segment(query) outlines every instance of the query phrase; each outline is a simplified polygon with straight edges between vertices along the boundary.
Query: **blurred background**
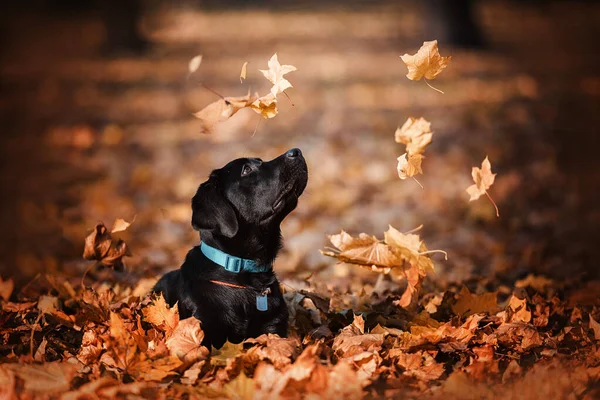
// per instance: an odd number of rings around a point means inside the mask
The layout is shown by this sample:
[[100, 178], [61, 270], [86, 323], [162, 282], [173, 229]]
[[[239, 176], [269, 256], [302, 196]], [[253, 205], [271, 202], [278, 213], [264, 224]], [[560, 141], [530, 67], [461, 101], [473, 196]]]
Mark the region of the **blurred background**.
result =
[[[137, 219], [122, 236], [134, 254], [127, 261], [126, 277], [154, 276], [180, 265], [187, 251], [200, 240], [190, 225], [190, 199], [211, 171], [242, 155], [270, 159], [293, 147], [301, 147], [309, 166], [309, 185], [295, 212], [283, 224], [285, 248], [275, 266], [281, 278], [300, 280], [312, 273], [339, 286], [375, 281], [373, 274], [322, 256], [318, 250], [328, 244], [326, 234], [364, 232], [382, 237], [389, 224], [403, 232], [424, 225], [420, 235], [430, 249], [446, 249], [449, 260], [434, 255], [437, 284], [485, 277], [490, 282], [510, 282], [532, 273], [577, 280], [597, 277], [600, 164], [597, 154], [600, 117], [600, 4], [590, 1], [318, 1], [66, 1], [26, 0], [3, 6], [0, 28], [0, 180], [1, 188], [0, 275], [24, 282], [41, 271], [79, 277], [89, 263], [81, 258], [85, 236], [100, 221], [110, 226], [115, 218]], [[266, 94], [271, 85], [258, 71], [276, 51], [282, 64], [293, 64], [299, 70], [286, 76], [293, 85], [279, 101], [279, 116], [259, 123], [259, 115], [244, 109], [209, 135], [200, 134], [200, 123], [191, 115], [218, 98], [199, 82], [224, 96], [245, 95], [249, 88]], [[405, 149], [394, 141], [394, 130], [410, 116], [430, 120], [435, 137], [425, 153], [421, 189], [414, 181], [397, 179], [396, 159]], [[453, 57], [451, 63], [432, 84], [446, 93], [441, 95], [421, 81], [409, 81], [399, 55], [416, 52], [424, 41], [438, 39], [441, 55]], [[472, 183], [471, 166], [479, 166], [487, 154], [498, 177], [490, 192], [500, 208], [500, 219], [486, 197], [470, 204], [465, 189]], [[199, 70], [186, 82], [188, 61], [200, 53], [204, 58]], [[239, 72], [248, 60], [248, 79], [240, 84]]]

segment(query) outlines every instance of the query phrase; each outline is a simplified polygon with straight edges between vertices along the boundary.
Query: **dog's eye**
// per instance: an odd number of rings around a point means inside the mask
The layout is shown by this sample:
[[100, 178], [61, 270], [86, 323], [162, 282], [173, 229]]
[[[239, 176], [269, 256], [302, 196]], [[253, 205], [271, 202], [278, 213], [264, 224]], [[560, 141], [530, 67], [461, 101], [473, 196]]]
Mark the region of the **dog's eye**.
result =
[[247, 164], [242, 167], [242, 169], [241, 176], [245, 176], [252, 172], [252, 169], [250, 165]]

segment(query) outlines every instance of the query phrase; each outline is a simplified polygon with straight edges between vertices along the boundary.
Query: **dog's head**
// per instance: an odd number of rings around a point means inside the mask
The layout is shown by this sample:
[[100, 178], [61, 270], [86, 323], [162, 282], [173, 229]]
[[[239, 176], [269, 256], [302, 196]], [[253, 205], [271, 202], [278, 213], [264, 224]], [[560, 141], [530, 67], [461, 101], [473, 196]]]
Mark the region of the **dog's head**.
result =
[[192, 227], [202, 232], [207, 231], [212, 238], [219, 237], [232, 238], [241, 231], [246, 232], [256, 229], [263, 230], [278, 229], [281, 222], [297, 205], [298, 199], [306, 187], [308, 176], [306, 163], [300, 150], [295, 148], [266, 163], [257, 158], [242, 158], [232, 161], [222, 168], [212, 172], [208, 181], [201, 184], [192, 200]]

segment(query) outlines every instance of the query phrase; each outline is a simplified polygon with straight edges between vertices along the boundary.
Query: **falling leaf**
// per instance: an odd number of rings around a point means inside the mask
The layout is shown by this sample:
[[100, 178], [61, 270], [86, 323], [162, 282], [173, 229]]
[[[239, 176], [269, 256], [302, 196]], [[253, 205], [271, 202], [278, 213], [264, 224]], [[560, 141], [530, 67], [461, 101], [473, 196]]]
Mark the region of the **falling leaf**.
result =
[[201, 131], [203, 133], [209, 133], [213, 131], [214, 127], [218, 122], [222, 122], [227, 120], [240, 110], [251, 105], [256, 100], [256, 96], [249, 93], [247, 95], [236, 97], [228, 97], [222, 98], [210, 104], [200, 111], [192, 114], [202, 122]]
[[336, 248], [331, 251], [322, 251], [322, 254], [329, 256], [338, 258], [340, 261], [367, 266], [373, 266], [381, 268], [394, 268], [403, 264], [402, 259], [387, 245], [375, 237], [362, 233], [356, 238], [353, 237], [344, 231], [339, 234], [328, 236], [331, 242]]
[[442, 70], [446, 68], [452, 57], [442, 57], [439, 53], [437, 40], [425, 42], [415, 55], [404, 54], [401, 58], [408, 68], [407, 77], [412, 80], [419, 80], [423, 77], [430, 80], [435, 79]]
[[390, 225], [384, 235], [385, 243], [392, 247], [396, 251], [397, 255], [399, 253], [403, 260], [410, 264], [418, 267], [420, 273], [424, 276], [428, 273], [434, 271], [434, 266], [432, 261], [428, 256], [428, 254], [437, 252], [445, 254], [447, 260], [447, 254], [441, 250], [428, 250], [424, 242], [420, 238], [419, 236], [413, 233], [402, 233]]
[[124, 231], [135, 221], [136, 216], [135, 215], [131, 222], [128, 222], [121, 218], [116, 219], [111, 230], [111, 233], [114, 233]]
[[197, 55], [190, 60], [188, 67], [189, 73], [194, 73], [199, 67], [202, 61], [203, 56], [201, 55]]
[[242, 83], [245, 78], [246, 80], [247, 68], [248, 63], [246, 60], [243, 65], [241, 69], [240, 76], [240, 83]]
[[170, 309], [162, 294], [158, 294], [151, 305], [148, 306], [143, 309], [143, 313], [145, 320], [162, 329], [166, 332], [167, 337], [171, 336], [178, 324], [179, 320], [178, 305], [176, 304]]
[[397, 169], [400, 179], [405, 179], [408, 177], [412, 177], [418, 174], [422, 174], [421, 164], [422, 162], [423, 156], [420, 154], [409, 155], [407, 159], [407, 153], [397, 158], [398, 162]]
[[122, 258], [131, 254], [126, 244], [123, 240], [119, 240], [115, 243], [112, 239], [111, 235], [104, 224], [97, 224], [92, 233], [86, 237], [85, 241], [83, 257], [88, 260], [95, 260], [106, 266], [115, 268], [119, 270], [123, 268], [123, 263]]
[[487, 156], [482, 163], [481, 169], [477, 167], [472, 167], [472, 177], [475, 183], [467, 188], [466, 190], [470, 196], [470, 201], [477, 200], [481, 195], [486, 194], [496, 209], [496, 215], [499, 216], [498, 208], [493, 200], [489, 195], [487, 191], [491, 186], [494, 182], [496, 174], [491, 173], [491, 165]]
[[8, 302], [13, 291], [14, 287], [14, 283], [12, 279], [3, 280], [1, 276], [0, 278], [0, 296], [4, 301]]
[[485, 313], [493, 314], [498, 310], [497, 299], [497, 292], [490, 292], [480, 295], [472, 294], [467, 287], [463, 285], [456, 301], [452, 306], [453, 313], [463, 316], [469, 316], [474, 314]]
[[209, 354], [209, 350], [201, 344], [204, 338], [204, 333], [201, 328], [200, 321], [194, 317], [190, 317], [179, 322], [170, 337], [166, 340], [166, 345], [173, 356], [175, 356], [187, 363], [192, 363], [206, 358]]
[[280, 93], [284, 92], [288, 88], [292, 87], [291, 83], [284, 78], [284, 75], [297, 70], [295, 66], [289, 65], [280, 65], [278, 60], [277, 53], [275, 53], [268, 62], [269, 70], [260, 70], [263, 74], [273, 85], [270, 91], [273, 96], [275, 97]]
[[407, 153], [412, 154], [422, 154], [424, 151], [426, 146], [431, 143], [433, 133], [431, 130], [431, 123], [423, 118], [419, 118], [409, 117], [402, 127], [397, 128], [395, 135], [395, 142], [407, 145]]
[[277, 105], [277, 101], [275, 97], [271, 92], [265, 96], [256, 99], [250, 106], [254, 111], [262, 116], [266, 119], [272, 118], [276, 116], [278, 112]]

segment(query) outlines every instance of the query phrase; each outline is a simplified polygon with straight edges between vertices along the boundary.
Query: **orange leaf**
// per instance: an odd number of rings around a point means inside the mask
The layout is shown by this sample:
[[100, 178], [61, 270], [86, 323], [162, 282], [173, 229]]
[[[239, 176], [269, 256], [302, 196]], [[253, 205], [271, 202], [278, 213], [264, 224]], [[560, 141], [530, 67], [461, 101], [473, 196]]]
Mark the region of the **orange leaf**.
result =
[[171, 336], [171, 335], [178, 325], [179, 319], [178, 306], [176, 304], [170, 309], [161, 293], [155, 299], [152, 304], [146, 307], [142, 310], [145, 320], [158, 327], [159, 327], [165, 331], [167, 337]]
[[423, 77], [430, 80], [435, 79], [442, 70], [446, 68], [452, 57], [442, 57], [439, 53], [437, 40], [425, 42], [415, 55], [404, 54], [401, 58], [408, 68], [407, 77], [412, 80], [419, 80]]

